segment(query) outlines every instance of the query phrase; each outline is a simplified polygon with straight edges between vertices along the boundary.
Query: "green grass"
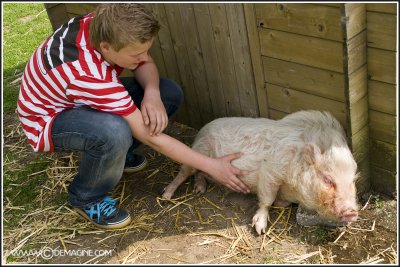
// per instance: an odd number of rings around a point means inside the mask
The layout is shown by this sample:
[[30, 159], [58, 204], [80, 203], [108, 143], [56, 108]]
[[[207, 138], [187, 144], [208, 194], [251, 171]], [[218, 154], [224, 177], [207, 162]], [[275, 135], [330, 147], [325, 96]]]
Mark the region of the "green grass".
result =
[[2, 57], [3, 63], [3, 112], [11, 112], [15, 110], [18, 95], [19, 83], [9, 84], [17, 79], [20, 73], [22, 73], [27, 62], [35, 50], [52, 32], [52, 28], [43, 3], [3, 3], [3, 53]]
[[382, 198], [379, 194], [376, 194], [371, 196], [371, 202], [374, 209], [379, 209], [383, 208], [384, 204], [384, 202]]
[[8, 220], [4, 222], [4, 227], [12, 227], [16, 226], [21, 218], [26, 215], [27, 210], [33, 210], [39, 207], [34, 200], [40, 192], [40, 187], [48, 178], [45, 172], [36, 175], [32, 175], [45, 169], [49, 164], [44, 155], [45, 154], [39, 154], [33, 159], [20, 159], [12, 152], [5, 152], [5, 157], [8, 163], [17, 160], [22, 164], [15, 166], [15, 165], [11, 168], [6, 165], [4, 168], [3, 179], [3, 188], [4, 204], [10, 204], [7, 202], [11, 202], [11, 205], [15, 207], [22, 207], [24, 210], [17, 209], [12, 211], [12, 216], [7, 213], [6, 217]]
[[[19, 83], [17, 80], [21, 75], [26, 64], [35, 50], [53, 31], [43, 3], [5, 3], [2, 5], [3, 15], [3, 52], [2, 56], [3, 64], [3, 100], [2, 107], [5, 114], [15, 112], [17, 100], [19, 92]], [[3, 205], [11, 204], [13, 206], [21, 207], [25, 210], [15, 210], [6, 214], [4, 224], [7, 228], [17, 226], [19, 219], [29, 211], [35, 208], [35, 199], [40, 191], [40, 186], [48, 179], [46, 173], [31, 176], [31, 174], [42, 171], [47, 167], [49, 163], [44, 154], [34, 154], [30, 152], [25, 155], [18, 154], [8, 147], [14, 143], [15, 138], [11, 139], [5, 139], [5, 144], [3, 154], [3, 192], [4, 200]], [[8, 125], [4, 125], [3, 134], [7, 134], [4, 130]]]

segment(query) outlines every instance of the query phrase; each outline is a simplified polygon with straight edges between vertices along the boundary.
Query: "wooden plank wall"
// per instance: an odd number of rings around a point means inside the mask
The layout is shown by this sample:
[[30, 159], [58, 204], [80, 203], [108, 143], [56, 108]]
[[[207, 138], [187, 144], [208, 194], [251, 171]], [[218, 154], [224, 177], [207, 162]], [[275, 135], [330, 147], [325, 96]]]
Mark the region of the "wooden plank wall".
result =
[[396, 91], [397, 86], [396, 81], [396, 50], [397, 45], [396, 41], [397, 33], [396, 25], [397, 17], [397, 6], [393, 3], [387, 3], [385, 4], [378, 3], [374, 4], [367, 4], [367, 32], [368, 46], [367, 50], [368, 58], [368, 81], [369, 103], [371, 150], [371, 180], [373, 188], [379, 192], [387, 194], [395, 194], [396, 190], [397, 174], [397, 170], [396, 166], [397, 160], [396, 152], [397, 144], [396, 132], [397, 126], [396, 102], [397, 100]]
[[[152, 9], [162, 26], [158, 37], [150, 51], [159, 68], [160, 76], [172, 78], [180, 84], [184, 90], [185, 100], [183, 105], [177, 115], [176, 120], [198, 129], [208, 122], [216, 118], [226, 116], [243, 116], [256, 117], [260, 115], [257, 103], [257, 95], [249, 49], [244, 13], [242, 4], [203, 4], [181, 3], [177, 4], [147, 3], [148, 8]], [[70, 17], [88, 12], [94, 9], [95, 4], [50, 4], [48, 12], [54, 27], [58, 27], [61, 20], [66, 21], [65, 12]]]
[[[286, 114], [305, 108], [325, 109], [333, 113], [346, 128], [348, 124], [346, 120], [345, 70], [343, 64], [343, 33], [341, 25], [341, 10], [339, 4], [324, 5], [320, 4], [255, 4], [255, 9], [258, 25], [262, 60], [268, 101], [271, 117], [279, 118]], [[359, 64], [353, 68], [359, 68]]]
[[185, 104], [177, 117], [178, 120], [192, 127], [199, 128], [213, 119], [226, 116], [243, 116], [256, 117], [260, 115], [257, 103], [257, 95], [249, 49], [244, 13], [242, 4], [203, 4], [182, 3], [178, 4], [148, 4], [163, 26], [154, 49], [158, 53], [151, 53], [158, 63], [161, 75], [174, 78], [181, 84], [185, 93]]
[[325, 109], [334, 114], [343, 125], [347, 125], [346, 121], [343, 66], [342, 60], [343, 56], [342, 33], [340, 22], [340, 7], [336, 7], [311, 4], [293, 4], [276, 3], [272, 4], [254, 4], [259, 34], [262, 63], [264, 73], [265, 91], [267, 97], [270, 117], [278, 119], [287, 114], [303, 109]]

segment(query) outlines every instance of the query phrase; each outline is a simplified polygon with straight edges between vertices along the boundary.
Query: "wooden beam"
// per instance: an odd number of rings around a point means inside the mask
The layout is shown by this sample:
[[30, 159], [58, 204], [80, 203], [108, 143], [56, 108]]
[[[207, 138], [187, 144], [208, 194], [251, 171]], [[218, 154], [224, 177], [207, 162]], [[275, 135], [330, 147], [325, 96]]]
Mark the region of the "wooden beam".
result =
[[367, 3], [366, 6], [367, 11], [381, 12], [384, 13], [396, 14], [397, 12], [397, 7], [396, 3]]
[[338, 7], [326, 6], [313, 4], [283, 3], [256, 4], [256, 15], [258, 27], [294, 33], [309, 36], [318, 37], [324, 39], [332, 40], [342, 42], [342, 30], [340, 21], [341, 17], [340, 9]]
[[366, 28], [366, 8], [365, 4], [357, 3], [345, 3], [340, 6], [342, 16], [341, 20], [343, 37], [343, 68], [344, 78], [347, 133], [348, 142], [357, 160], [358, 168], [362, 175], [357, 184], [357, 190], [363, 192], [369, 190], [370, 184], [369, 153], [369, 138], [368, 125], [369, 115], [368, 110], [367, 81], [367, 50], [366, 45], [367, 41]]
[[397, 99], [396, 94], [396, 85], [392, 84], [385, 83], [377, 81], [369, 80], [368, 83], [368, 89], [369, 105], [371, 110], [378, 111], [385, 113], [391, 114], [392, 115], [396, 115], [396, 103]]
[[397, 171], [396, 164], [397, 163], [396, 150], [397, 149], [396, 145], [376, 140], [372, 140], [371, 145], [371, 164], [390, 171]]
[[259, 33], [260, 35], [261, 55], [288, 61], [337, 72], [343, 73], [343, 44], [339, 42], [313, 37], [291, 33], [268, 29], [260, 29]]
[[335, 72], [292, 62], [277, 59], [269, 57], [262, 57], [265, 81], [269, 83], [297, 90], [326, 98], [343, 102], [345, 98], [344, 93], [344, 77], [342, 73]]
[[362, 32], [366, 29], [366, 5], [361, 3], [346, 3], [344, 7], [345, 9], [345, 15], [344, 20], [346, 24], [346, 30], [347, 40], [351, 39], [355, 36]]
[[368, 47], [378, 48], [387, 50], [396, 51], [396, 43], [397, 33], [396, 26], [397, 16], [396, 14], [392, 14], [373, 12], [367, 12], [367, 29], [368, 43]]
[[301, 110], [308, 109], [325, 110], [331, 112], [339, 121], [342, 125], [346, 128], [345, 106], [343, 102], [336, 101], [302, 92], [295, 90], [267, 83], [266, 85], [267, 91], [269, 98], [269, 107], [286, 113], [292, 113]]
[[368, 64], [368, 74], [370, 79], [375, 81], [379, 81], [394, 84], [396, 84], [396, 51], [390, 51], [373, 48], [367, 48]]
[[397, 123], [396, 116], [376, 111], [370, 110], [369, 113], [369, 119], [371, 139], [382, 141], [392, 144], [396, 144], [397, 140], [396, 135], [396, 129]]

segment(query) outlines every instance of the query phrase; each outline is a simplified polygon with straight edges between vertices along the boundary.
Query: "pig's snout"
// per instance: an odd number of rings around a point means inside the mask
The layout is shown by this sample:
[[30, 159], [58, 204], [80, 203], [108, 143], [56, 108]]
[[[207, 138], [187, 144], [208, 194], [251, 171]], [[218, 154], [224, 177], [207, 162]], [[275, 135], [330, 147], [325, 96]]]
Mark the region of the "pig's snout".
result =
[[341, 221], [346, 222], [353, 222], [357, 220], [358, 216], [358, 211], [356, 210], [347, 210], [343, 212], [340, 217]]

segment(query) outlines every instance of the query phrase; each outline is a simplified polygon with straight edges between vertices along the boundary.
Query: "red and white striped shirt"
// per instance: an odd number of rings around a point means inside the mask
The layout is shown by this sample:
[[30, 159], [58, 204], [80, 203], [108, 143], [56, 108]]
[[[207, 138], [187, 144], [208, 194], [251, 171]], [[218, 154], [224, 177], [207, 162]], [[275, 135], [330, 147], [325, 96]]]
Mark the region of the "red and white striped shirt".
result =
[[47, 40], [38, 47], [25, 68], [22, 79], [18, 101], [18, 113], [21, 124], [30, 144], [35, 152], [40, 151], [53, 151], [53, 145], [51, 135], [51, 129], [52, 123], [57, 115], [64, 110], [86, 105], [95, 109], [116, 114], [123, 116], [128, 115], [135, 111], [136, 107], [128, 93], [120, 82], [119, 74], [124, 70], [118, 66], [111, 66], [90, 43], [89, 36], [89, 23], [93, 17], [93, 13], [84, 16], [73, 18], [54, 32]]

